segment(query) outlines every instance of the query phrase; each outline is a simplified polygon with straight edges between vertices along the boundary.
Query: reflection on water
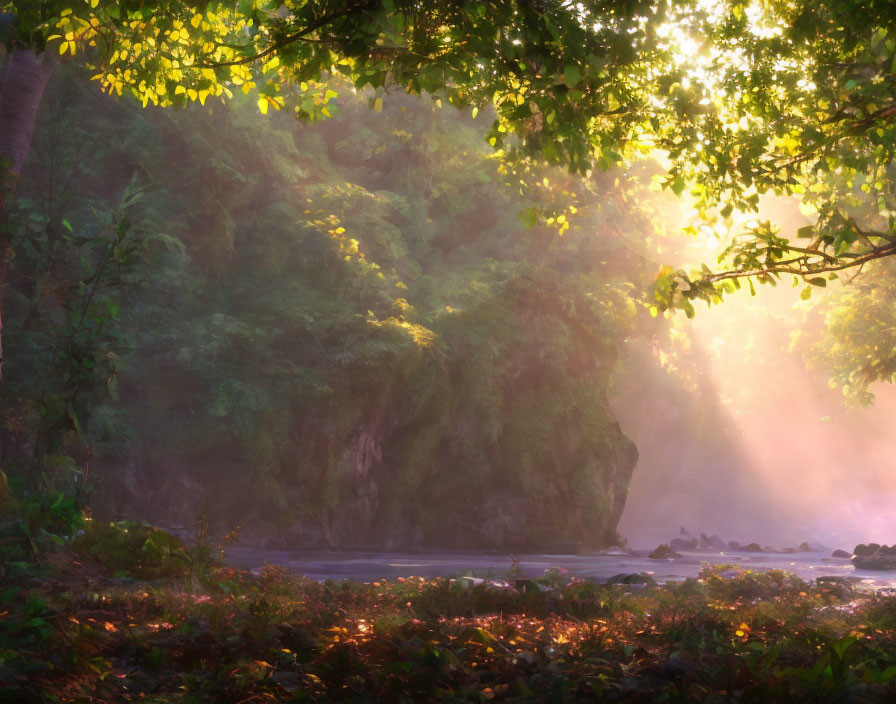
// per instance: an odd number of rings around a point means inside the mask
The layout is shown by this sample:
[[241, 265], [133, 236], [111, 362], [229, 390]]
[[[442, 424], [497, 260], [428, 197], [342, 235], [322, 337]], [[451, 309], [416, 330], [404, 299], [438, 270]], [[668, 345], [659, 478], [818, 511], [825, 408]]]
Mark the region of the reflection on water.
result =
[[896, 572], [880, 572], [856, 570], [847, 559], [831, 558], [828, 552], [808, 552], [792, 554], [780, 554], [687, 552], [677, 559], [656, 561], [639, 554], [553, 555], [516, 555], [493, 553], [463, 553], [441, 552], [413, 554], [377, 552], [299, 552], [255, 549], [246, 547], [230, 547], [227, 552], [228, 561], [237, 566], [253, 569], [268, 563], [286, 566], [294, 572], [316, 580], [349, 578], [361, 581], [413, 576], [432, 577], [449, 577], [471, 569], [476, 576], [503, 578], [515, 559], [524, 576], [535, 577], [552, 568], [562, 568], [577, 577], [602, 581], [620, 573], [649, 572], [657, 582], [675, 581], [697, 576], [702, 563], [730, 563], [746, 569], [780, 569], [794, 573], [807, 580], [823, 576], [857, 577], [869, 587], [896, 588]]

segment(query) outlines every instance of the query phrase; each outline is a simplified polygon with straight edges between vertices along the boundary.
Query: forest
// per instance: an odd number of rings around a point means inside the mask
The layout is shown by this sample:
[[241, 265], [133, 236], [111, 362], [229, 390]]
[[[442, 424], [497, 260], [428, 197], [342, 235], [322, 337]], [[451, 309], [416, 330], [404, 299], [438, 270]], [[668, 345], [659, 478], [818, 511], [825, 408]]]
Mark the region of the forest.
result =
[[600, 2], [333, 0], [0, 0], [0, 701], [19, 702], [892, 701], [896, 688], [896, 522], [891, 516], [896, 318], [896, 190], [896, 6], [886, 2], [695, 0]]

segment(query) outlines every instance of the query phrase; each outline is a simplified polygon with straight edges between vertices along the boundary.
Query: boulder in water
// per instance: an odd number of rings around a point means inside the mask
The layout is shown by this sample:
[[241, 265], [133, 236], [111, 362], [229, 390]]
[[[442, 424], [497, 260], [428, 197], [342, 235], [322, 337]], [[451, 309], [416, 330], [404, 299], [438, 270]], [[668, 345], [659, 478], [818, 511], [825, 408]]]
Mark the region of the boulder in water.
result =
[[649, 574], [643, 573], [620, 573], [607, 580], [606, 585], [612, 585], [616, 584], [627, 585], [655, 586], [656, 582]]
[[837, 549], [832, 552], [831, 557], [836, 558], [845, 559], [849, 559], [852, 555], [850, 553], [841, 549]]
[[896, 570], [896, 544], [892, 547], [873, 543], [871, 544], [860, 544], [855, 547], [854, 552], [851, 558], [854, 566], [859, 569], [874, 570]]
[[728, 545], [728, 549], [736, 551], [741, 549], [741, 544], [737, 541], [729, 541]]
[[803, 542], [799, 545], [798, 549], [802, 552], [806, 552], [811, 551], [812, 548], [810, 546], [807, 542]]
[[742, 545], [739, 549], [744, 552], [749, 552], [758, 553], [763, 552], [763, 548], [756, 542], [753, 542], [746, 545]]
[[658, 560], [681, 557], [681, 556], [667, 544], [661, 544], [653, 551], [648, 556], [649, 558]]

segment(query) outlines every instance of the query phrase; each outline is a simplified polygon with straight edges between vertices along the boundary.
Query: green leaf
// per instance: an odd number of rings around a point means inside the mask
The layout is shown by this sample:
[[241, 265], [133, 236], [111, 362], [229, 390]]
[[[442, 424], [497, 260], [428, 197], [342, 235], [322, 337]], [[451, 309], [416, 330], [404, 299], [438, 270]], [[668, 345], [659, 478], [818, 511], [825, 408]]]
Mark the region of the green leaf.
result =
[[536, 225], [538, 221], [538, 212], [536, 208], [531, 207], [521, 211], [520, 217], [527, 228], [530, 228]]
[[576, 64], [571, 64], [564, 67], [564, 78], [567, 86], [572, 87], [578, 84], [581, 79], [581, 70]]
[[819, 277], [815, 277], [806, 281], [811, 285], [821, 287], [826, 287], [827, 283], [826, 279]]

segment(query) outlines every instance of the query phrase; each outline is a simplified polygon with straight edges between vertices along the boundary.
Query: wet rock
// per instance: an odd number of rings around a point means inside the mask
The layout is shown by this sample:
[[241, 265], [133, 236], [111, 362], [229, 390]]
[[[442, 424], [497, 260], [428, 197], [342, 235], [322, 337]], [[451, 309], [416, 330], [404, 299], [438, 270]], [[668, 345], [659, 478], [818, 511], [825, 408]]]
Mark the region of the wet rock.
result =
[[841, 549], [837, 549], [832, 552], [831, 557], [835, 558], [848, 559], [851, 557], [851, 553]]
[[793, 554], [797, 552], [797, 549], [790, 547], [785, 547], [787, 548], [783, 548], [780, 552], [784, 554]]
[[661, 544], [647, 556], [650, 558], [658, 560], [665, 559], [676, 558], [681, 556], [667, 544]]
[[763, 546], [761, 551], [768, 553], [773, 553], [778, 552], [777, 549], [771, 546]]
[[620, 584], [621, 585], [632, 585], [655, 586], [656, 582], [649, 574], [643, 573], [620, 573], [608, 579], [606, 583], [608, 585]]
[[675, 538], [670, 541], [669, 546], [672, 550], [693, 550], [697, 548], [698, 542], [696, 539], [692, 538], [687, 539], [683, 538]]
[[892, 547], [874, 543], [866, 545], [862, 544], [856, 546], [851, 559], [854, 566], [859, 569], [874, 570], [896, 570], [896, 544]]
[[741, 546], [740, 550], [744, 552], [758, 553], [763, 552], [763, 548], [756, 542], [753, 542], [746, 545]]
[[799, 551], [803, 552], [807, 552], [811, 551], [812, 548], [810, 546], [807, 542], [803, 542], [798, 546]]

